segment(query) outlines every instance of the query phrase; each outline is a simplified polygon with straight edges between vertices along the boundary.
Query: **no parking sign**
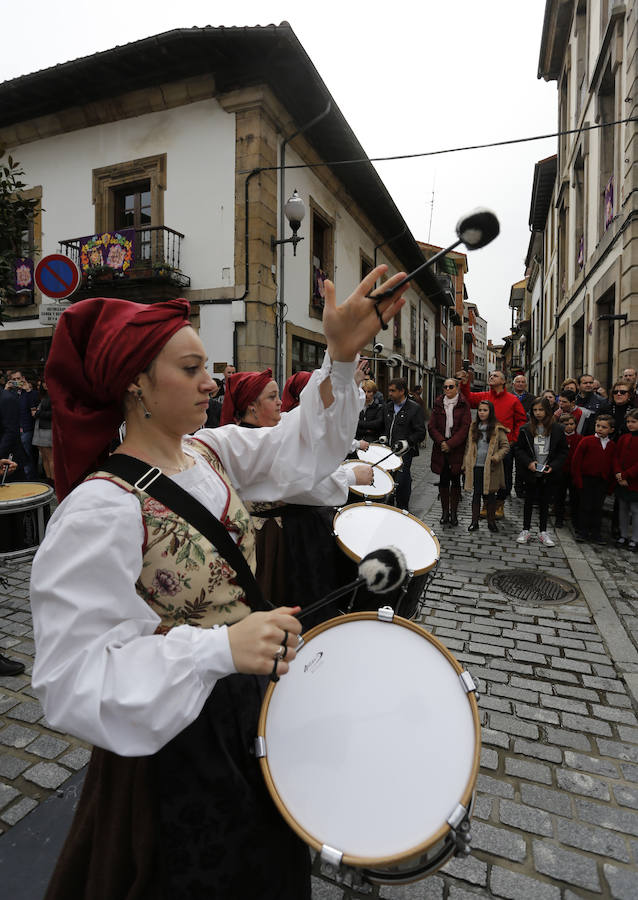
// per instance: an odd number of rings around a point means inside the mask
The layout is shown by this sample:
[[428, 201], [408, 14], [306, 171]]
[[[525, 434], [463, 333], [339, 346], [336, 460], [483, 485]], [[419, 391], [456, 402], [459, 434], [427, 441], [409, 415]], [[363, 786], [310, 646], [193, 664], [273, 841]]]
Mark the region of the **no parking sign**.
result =
[[71, 296], [79, 286], [81, 278], [80, 270], [74, 261], [65, 255], [61, 254], [50, 254], [43, 258], [37, 265], [34, 276], [36, 285], [43, 295], [58, 300], [62, 300]]

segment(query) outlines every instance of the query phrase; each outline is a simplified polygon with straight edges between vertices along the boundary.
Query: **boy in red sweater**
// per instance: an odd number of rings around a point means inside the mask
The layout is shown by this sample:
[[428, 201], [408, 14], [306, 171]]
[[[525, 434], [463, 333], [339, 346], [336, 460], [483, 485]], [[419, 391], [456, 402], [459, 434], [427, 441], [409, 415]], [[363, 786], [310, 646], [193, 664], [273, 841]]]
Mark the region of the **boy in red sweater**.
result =
[[621, 436], [615, 444], [614, 467], [614, 472], [617, 483], [616, 492], [618, 503], [620, 536], [616, 546], [623, 547], [635, 552], [638, 550], [638, 409], [631, 409], [626, 412], [625, 418], [627, 433]]
[[575, 415], [570, 412], [559, 415], [558, 422], [563, 426], [569, 449], [567, 459], [564, 465], [556, 477], [554, 501], [555, 528], [562, 528], [564, 524], [564, 516], [566, 495], [569, 489], [570, 513], [573, 527], [578, 531], [578, 493], [573, 482], [571, 474], [571, 465], [576, 448], [582, 439], [582, 435], [576, 432], [577, 424]]
[[576, 541], [583, 541], [589, 538], [599, 544], [607, 543], [601, 534], [601, 526], [602, 514], [605, 497], [612, 487], [614, 476], [614, 457], [615, 445], [610, 436], [614, 429], [614, 420], [609, 414], [601, 414], [596, 418], [594, 435], [583, 437], [575, 451], [571, 465], [572, 479], [580, 494], [580, 509], [578, 526], [576, 532]]

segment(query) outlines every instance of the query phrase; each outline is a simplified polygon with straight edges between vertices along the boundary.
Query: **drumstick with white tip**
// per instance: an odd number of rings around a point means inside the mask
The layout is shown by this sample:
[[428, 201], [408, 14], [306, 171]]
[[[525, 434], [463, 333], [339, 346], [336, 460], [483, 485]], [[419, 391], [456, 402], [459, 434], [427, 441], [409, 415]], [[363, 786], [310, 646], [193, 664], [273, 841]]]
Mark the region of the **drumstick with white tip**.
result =
[[360, 560], [358, 567], [359, 576], [352, 582], [334, 590], [319, 600], [303, 609], [296, 617], [300, 620], [349, 593], [365, 585], [370, 592], [380, 594], [389, 593], [401, 585], [405, 579], [408, 570], [406, 559], [402, 551], [395, 547], [390, 546], [372, 551]]
[[381, 463], [394, 455], [401, 457], [409, 450], [409, 445], [407, 441], [403, 440], [395, 443], [390, 452], [375, 463], [371, 464], [372, 468], [380, 466]]

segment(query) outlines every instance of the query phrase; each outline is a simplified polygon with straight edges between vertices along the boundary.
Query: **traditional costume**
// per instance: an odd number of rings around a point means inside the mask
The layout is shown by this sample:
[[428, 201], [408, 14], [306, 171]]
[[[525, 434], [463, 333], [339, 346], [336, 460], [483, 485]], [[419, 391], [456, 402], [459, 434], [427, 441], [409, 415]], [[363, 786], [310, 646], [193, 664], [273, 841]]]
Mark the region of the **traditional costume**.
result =
[[[56, 473], [61, 499], [33, 564], [31, 592], [36, 648], [33, 684], [51, 726], [75, 734], [95, 745], [78, 811], [47, 895], [47, 900], [293, 900], [310, 897], [308, 851], [283, 821], [267, 794], [252, 748], [265, 679], [236, 673], [226, 627], [250, 613], [232, 568], [191, 524], [141, 490], [99, 469], [121, 420], [123, 397], [131, 381], [148, 366], [171, 336], [189, 322], [186, 300], [144, 306], [120, 300], [98, 299], [78, 302], [60, 317], [45, 374], [56, 413], [53, 420]], [[196, 464], [171, 478], [222, 522], [250, 565], [254, 568], [254, 531], [239, 495], [273, 501], [293, 497], [323, 480], [344, 456], [359, 411], [353, 363], [331, 363], [327, 356], [322, 369], [313, 374], [300, 407], [274, 429], [204, 428], [182, 446]], [[330, 375], [335, 401], [325, 410], [319, 394], [319, 384]]]

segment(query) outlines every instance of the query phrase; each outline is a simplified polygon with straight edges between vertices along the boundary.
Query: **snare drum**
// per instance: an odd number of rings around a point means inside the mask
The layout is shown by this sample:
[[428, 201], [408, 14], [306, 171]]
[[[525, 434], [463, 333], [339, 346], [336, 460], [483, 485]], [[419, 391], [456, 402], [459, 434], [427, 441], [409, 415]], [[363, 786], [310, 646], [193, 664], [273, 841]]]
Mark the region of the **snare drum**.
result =
[[[349, 505], [337, 511], [333, 523], [333, 529], [339, 548], [356, 564], [370, 552], [390, 546], [396, 546], [402, 551], [406, 559], [408, 570], [413, 573], [407, 585], [383, 595], [382, 599], [407, 619], [414, 615], [427, 580], [427, 573], [437, 565], [440, 554], [440, 547], [437, 537], [427, 526], [410, 513], [384, 504], [367, 501]], [[355, 602], [355, 609], [377, 609], [381, 595], [372, 593], [363, 588], [359, 588]], [[354, 579], [357, 574], [353, 565], [349, 575]]]
[[[390, 474], [380, 467], [373, 468], [373, 478], [374, 480], [372, 485], [351, 485], [349, 488], [349, 501], [354, 503], [361, 500], [362, 498], [384, 503], [392, 497], [395, 487], [394, 480]], [[344, 468], [348, 468], [353, 469], [362, 463], [352, 461], [348, 461], [342, 464]]]
[[367, 450], [357, 450], [357, 455], [361, 461], [371, 464], [380, 463], [378, 468], [382, 468], [388, 471], [396, 471], [402, 466], [402, 459], [398, 455], [391, 453], [388, 445], [372, 443]]
[[366, 880], [378, 883], [399, 883], [417, 880], [436, 870], [455, 852], [469, 852], [469, 817], [479, 764], [480, 726], [474, 683], [450, 652], [423, 628], [405, 619], [380, 620], [385, 611], [391, 619], [392, 611], [387, 607], [377, 612], [357, 613], [330, 620], [311, 630], [286, 675], [268, 687], [262, 704], [256, 748], [268, 790], [287, 823], [330, 864], [357, 868]]
[[55, 492], [49, 485], [33, 482], [10, 482], [0, 488], [0, 559], [9, 560], [26, 558], [34, 554], [43, 539], [46, 525], [50, 516], [50, 508]]

